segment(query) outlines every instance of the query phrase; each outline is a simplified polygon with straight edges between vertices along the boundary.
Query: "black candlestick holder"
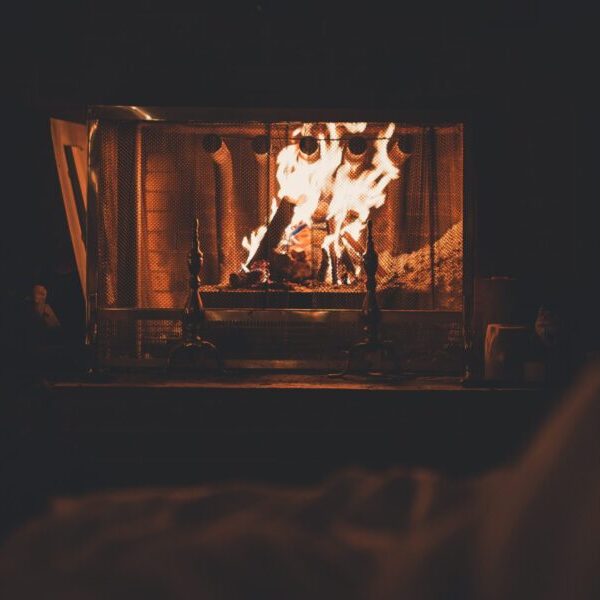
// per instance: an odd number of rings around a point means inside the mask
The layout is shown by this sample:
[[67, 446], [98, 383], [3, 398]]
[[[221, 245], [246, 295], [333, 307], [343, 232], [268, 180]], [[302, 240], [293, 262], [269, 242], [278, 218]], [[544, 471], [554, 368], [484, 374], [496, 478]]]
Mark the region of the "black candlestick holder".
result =
[[218, 349], [214, 344], [204, 339], [201, 334], [202, 326], [205, 320], [205, 311], [200, 292], [201, 279], [200, 274], [204, 261], [199, 242], [199, 220], [195, 219], [192, 246], [187, 256], [188, 269], [190, 274], [189, 283], [189, 292], [182, 316], [182, 342], [174, 348], [169, 357], [168, 366], [169, 371], [182, 370], [187, 372], [205, 370], [207, 362], [207, 357], [213, 359], [213, 364], [218, 372], [224, 372], [223, 365]]
[[[378, 255], [374, 246], [372, 222], [370, 219], [367, 223], [367, 243], [366, 250], [363, 255], [363, 264], [367, 278], [366, 285], [366, 293], [361, 312], [361, 319], [364, 325], [365, 338], [352, 346], [347, 352], [348, 356], [346, 367], [339, 373], [330, 374], [331, 377], [342, 377], [348, 374], [355, 373], [363, 375], [393, 377], [400, 375], [399, 363], [394, 344], [388, 340], [382, 340], [380, 332], [381, 314], [376, 295], [377, 289], [376, 274], [378, 267]], [[387, 362], [392, 367], [388, 369], [374, 370], [370, 367], [369, 356], [378, 355], [382, 366]]]

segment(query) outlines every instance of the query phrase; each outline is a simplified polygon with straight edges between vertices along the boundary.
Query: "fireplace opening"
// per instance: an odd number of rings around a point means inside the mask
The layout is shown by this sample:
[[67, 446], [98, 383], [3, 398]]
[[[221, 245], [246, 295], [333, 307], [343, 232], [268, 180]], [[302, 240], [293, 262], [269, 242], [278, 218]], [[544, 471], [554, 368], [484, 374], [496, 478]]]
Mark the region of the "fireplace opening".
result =
[[413, 368], [436, 371], [459, 370], [462, 341], [463, 279], [463, 125], [459, 123], [416, 123], [388, 120], [361, 122], [331, 121], [253, 121], [222, 122], [182, 119], [117, 118], [114, 112], [98, 110], [89, 121], [90, 187], [95, 209], [89, 211], [91, 241], [88, 252], [88, 295], [91, 332], [100, 362], [116, 364], [161, 362], [181, 332], [177, 314], [185, 303], [188, 277], [186, 262], [192, 224], [198, 217], [201, 249], [204, 255], [201, 292], [207, 312], [206, 334], [221, 344], [233, 361], [333, 365], [347, 342], [361, 335], [357, 317], [366, 289], [361, 256], [365, 248], [367, 220], [372, 220], [375, 244], [379, 257], [378, 296], [389, 338], [397, 337], [402, 356]]

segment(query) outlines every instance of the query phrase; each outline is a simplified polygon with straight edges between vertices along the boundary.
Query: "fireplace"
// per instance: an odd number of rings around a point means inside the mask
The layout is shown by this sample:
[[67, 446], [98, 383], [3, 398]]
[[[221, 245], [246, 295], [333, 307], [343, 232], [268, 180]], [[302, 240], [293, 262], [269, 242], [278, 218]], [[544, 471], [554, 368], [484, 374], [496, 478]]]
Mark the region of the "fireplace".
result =
[[375, 247], [379, 255], [377, 278], [383, 335], [394, 342], [405, 370], [446, 373], [461, 371], [464, 345], [464, 310], [470, 301], [464, 267], [468, 236], [464, 195], [464, 130], [462, 122], [403, 118], [387, 114], [350, 118], [342, 111], [314, 114], [307, 111], [250, 111], [232, 114], [207, 110], [128, 107], [92, 107], [88, 122], [89, 153], [86, 293], [88, 305], [88, 336], [97, 364], [103, 367], [161, 367], [181, 337], [181, 314], [188, 288], [187, 256], [194, 220], [199, 219], [199, 239], [204, 258], [201, 293], [206, 310], [203, 336], [217, 344], [228, 366], [333, 369], [343, 363], [345, 350], [363, 335], [359, 314], [365, 291], [365, 276], [362, 263], [368, 219], [372, 221]]

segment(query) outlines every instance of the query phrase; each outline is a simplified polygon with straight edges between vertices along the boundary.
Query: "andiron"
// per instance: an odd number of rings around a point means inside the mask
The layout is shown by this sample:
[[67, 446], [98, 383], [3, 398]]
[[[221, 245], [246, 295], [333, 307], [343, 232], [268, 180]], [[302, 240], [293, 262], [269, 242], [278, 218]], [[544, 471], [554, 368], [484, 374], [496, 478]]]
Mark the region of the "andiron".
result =
[[205, 311], [200, 292], [201, 279], [200, 274], [204, 260], [199, 241], [199, 221], [196, 217], [193, 232], [192, 246], [187, 256], [187, 261], [189, 273], [189, 291], [182, 317], [182, 342], [174, 348], [169, 357], [168, 366], [169, 371], [180, 370], [191, 372], [205, 369], [205, 361], [207, 357], [212, 357], [214, 366], [218, 372], [224, 372], [223, 364], [217, 347], [212, 343], [204, 339], [201, 334], [202, 326], [205, 319]]
[[[353, 373], [362, 375], [396, 377], [400, 375], [400, 370], [396, 351], [393, 342], [381, 338], [380, 328], [381, 320], [381, 311], [379, 307], [376, 293], [377, 289], [376, 275], [379, 262], [378, 254], [375, 249], [373, 234], [372, 219], [367, 221], [367, 242], [366, 249], [363, 255], [363, 264], [366, 275], [366, 293], [361, 311], [361, 320], [364, 324], [365, 338], [349, 348], [346, 366], [341, 372], [330, 374], [331, 377], [341, 377]], [[373, 370], [369, 363], [369, 357], [374, 355], [378, 353], [382, 367], [386, 362], [392, 365], [390, 369]]]

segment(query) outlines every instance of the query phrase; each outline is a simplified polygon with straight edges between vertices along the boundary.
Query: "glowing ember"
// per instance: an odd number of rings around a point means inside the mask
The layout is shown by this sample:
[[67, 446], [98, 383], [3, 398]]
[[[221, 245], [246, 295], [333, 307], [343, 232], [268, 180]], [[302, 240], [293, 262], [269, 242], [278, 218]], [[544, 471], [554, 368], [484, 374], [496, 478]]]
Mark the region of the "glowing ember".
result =
[[[355, 144], [363, 153], [358, 154], [349, 146], [348, 137], [365, 131], [367, 123], [331, 123], [319, 124], [305, 123], [293, 132], [294, 141], [278, 153], [276, 176], [279, 188], [272, 205], [269, 223], [272, 220], [281, 202], [289, 202], [294, 207], [291, 219], [274, 251], [281, 255], [290, 254], [312, 261], [312, 229], [318, 228], [325, 233], [320, 245], [322, 278], [325, 282], [336, 284], [360, 274], [360, 239], [371, 210], [384, 204], [388, 183], [399, 176], [398, 168], [388, 155], [387, 146], [396, 126], [392, 123], [379, 132], [370, 149], [366, 144]], [[246, 271], [269, 227], [262, 225], [241, 242], [249, 254], [242, 268]], [[345, 265], [345, 278], [340, 277], [341, 269], [335, 268], [338, 263]]]

